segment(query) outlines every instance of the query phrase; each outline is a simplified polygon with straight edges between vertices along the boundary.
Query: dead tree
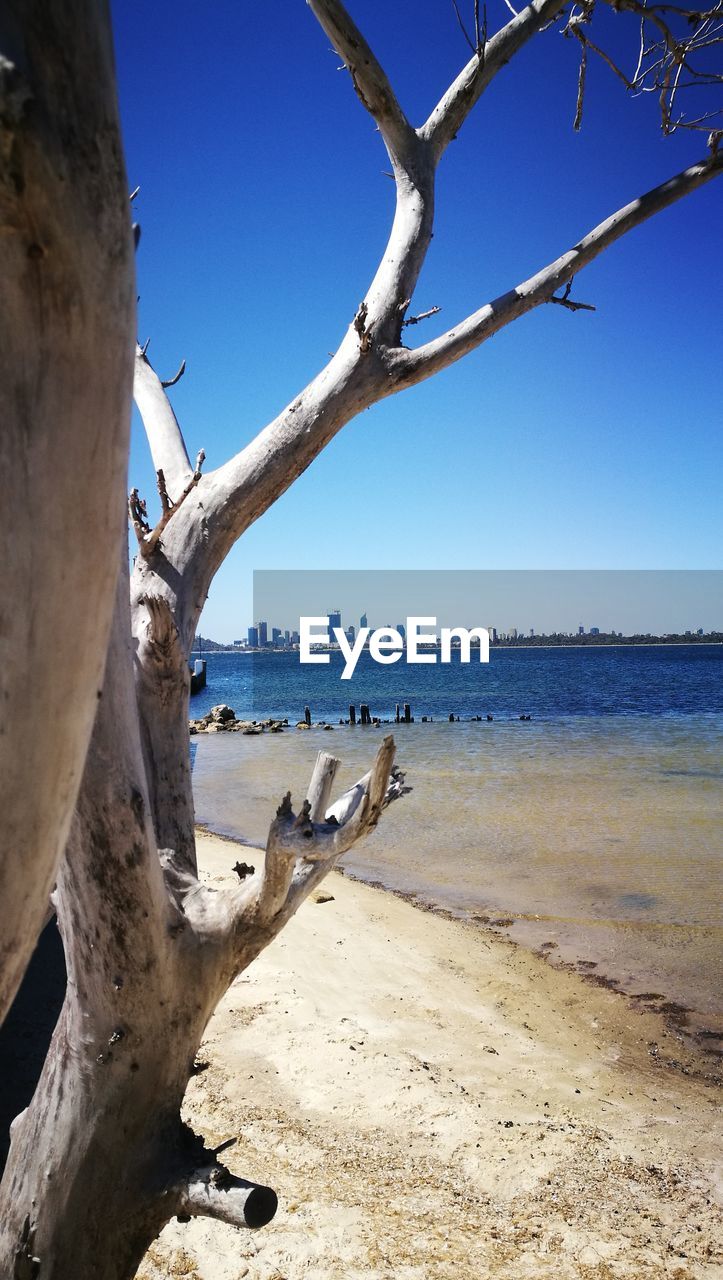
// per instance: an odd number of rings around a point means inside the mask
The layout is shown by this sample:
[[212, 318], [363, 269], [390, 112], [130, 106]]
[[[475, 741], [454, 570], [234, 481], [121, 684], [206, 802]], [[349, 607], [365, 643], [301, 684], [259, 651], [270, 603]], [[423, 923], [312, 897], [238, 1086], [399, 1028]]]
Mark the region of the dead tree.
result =
[[125, 538], [123, 492], [127, 461], [135, 301], [132, 237], [117, 110], [109, 18], [103, 7], [83, 0], [64, 5], [33, 0], [7, 0], [0, 16], [0, 443], [3, 494], [0, 503], [0, 550], [4, 602], [0, 632], [0, 785], [3, 797], [0, 830], [0, 1022], [3, 1018], [34, 948], [69, 830], [102, 681], [116, 579]]
[[[436, 373], [536, 306], [557, 301], [571, 308], [571, 279], [621, 236], [720, 173], [723, 166], [716, 147], [681, 173], [613, 213], [539, 271], [434, 340], [410, 350], [400, 340], [433, 229], [435, 176], [442, 155], [490, 83], [563, 9], [558, 0], [534, 0], [491, 37], [476, 23], [471, 57], [421, 127], [411, 125], [373, 52], [339, 0], [308, 0], [312, 12], [348, 68], [360, 102], [376, 121], [391, 162], [396, 188], [396, 214], [379, 267], [334, 355], [314, 380], [238, 455], [216, 470], [202, 475], [202, 457], [193, 465], [164, 389], [141, 348], [136, 351], [135, 391], [158, 474], [162, 514], [153, 528], [139, 493], [131, 493], [130, 514], [139, 546], [131, 579], [119, 583], [104, 686], [71, 837], [55, 897], [67, 957], [68, 993], [35, 1097], [13, 1127], [11, 1151], [0, 1195], [0, 1269], [3, 1275], [39, 1275], [42, 1280], [128, 1280], [152, 1238], [172, 1215], [206, 1214], [240, 1225], [259, 1225], [273, 1213], [274, 1193], [240, 1182], [180, 1122], [180, 1107], [197, 1048], [215, 1004], [237, 974], [271, 941], [309, 891], [352, 843], [377, 823], [383, 804], [401, 789], [391, 775], [393, 742], [385, 739], [369, 774], [332, 808], [328, 803], [336, 762], [322, 755], [296, 815], [287, 796], [270, 827], [264, 866], [232, 893], [212, 892], [197, 880], [187, 723], [190, 648], [212, 577], [235, 541], [293, 482], [347, 421], [373, 403]], [[634, 7], [635, 0], [615, 0], [619, 8]], [[667, 30], [666, 10], [654, 10]]]

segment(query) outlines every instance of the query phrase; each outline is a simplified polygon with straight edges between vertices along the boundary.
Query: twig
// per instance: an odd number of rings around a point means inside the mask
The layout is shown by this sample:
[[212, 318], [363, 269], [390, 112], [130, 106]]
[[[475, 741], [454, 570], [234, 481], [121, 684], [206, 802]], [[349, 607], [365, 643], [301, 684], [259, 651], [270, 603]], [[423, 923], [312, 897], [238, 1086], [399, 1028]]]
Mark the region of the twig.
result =
[[150, 533], [150, 525], [147, 518], [147, 506], [146, 501], [141, 498], [137, 488], [133, 488], [130, 492], [129, 497], [129, 514], [140, 542], [143, 534]]
[[546, 301], [560, 305], [571, 311], [575, 312], [580, 310], [595, 311], [596, 307], [593, 305], [573, 300], [569, 297], [574, 279], [573, 276], [567, 284], [563, 293], [560, 297], [553, 295]]
[[129, 512], [139, 544], [140, 553], [147, 559], [154, 554], [161, 541], [161, 534], [170, 520], [200, 481], [202, 464], [205, 460], [205, 453], [202, 448], [197, 456], [193, 477], [176, 502], [171, 501], [167, 492], [163, 470], [157, 471], [157, 483], [163, 511], [160, 519], [151, 531], [148, 521], [146, 503], [139, 497], [137, 488], [132, 490], [129, 497]]
[[452, 4], [457, 18], [458, 23], [462, 32], [466, 42], [473, 53], [479, 52], [478, 50], [468, 34], [461, 16], [456, 0], [452, 0]]
[[359, 336], [360, 341], [359, 346], [361, 354], [366, 354], [370, 351], [372, 344], [371, 330], [367, 328], [366, 323], [368, 312], [368, 307], [366, 302], [362, 302], [359, 307], [354, 319], [353, 324], [355, 330]]
[[161, 386], [166, 389], [177, 384], [185, 372], [186, 368], [186, 361], [183, 359], [177, 372], [171, 379], [165, 380], [161, 380]]
[[474, 0], [474, 13], [476, 48], [476, 52], [481, 62], [483, 62], [487, 41], [487, 11], [486, 4], [483, 5], [483, 17], [482, 26], [480, 29], [479, 0]]
[[171, 512], [172, 504], [167, 491], [165, 478], [163, 470], [159, 469], [156, 474], [157, 476], [157, 485], [162, 507], [164, 513]]
[[414, 316], [409, 317], [402, 322], [402, 327], [417, 324], [425, 319], [437, 314], [441, 311], [441, 306], [434, 306], [426, 311]]
[[587, 64], [587, 44], [583, 41], [581, 45], [581, 55], [578, 82], [576, 109], [573, 128], [576, 132], [580, 130], [582, 122]]

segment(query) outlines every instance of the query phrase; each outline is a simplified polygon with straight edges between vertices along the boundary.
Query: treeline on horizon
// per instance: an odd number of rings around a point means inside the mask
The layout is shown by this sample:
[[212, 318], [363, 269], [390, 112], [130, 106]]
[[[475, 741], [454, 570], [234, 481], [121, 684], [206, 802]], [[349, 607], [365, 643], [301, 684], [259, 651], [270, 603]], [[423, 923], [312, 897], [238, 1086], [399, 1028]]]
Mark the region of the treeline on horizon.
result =
[[[723, 631], [712, 631], [707, 633], [654, 635], [640, 632], [626, 637], [615, 633], [583, 634], [555, 633], [526, 636], [490, 638], [490, 648], [562, 647], [596, 646], [657, 645], [723, 644]], [[243, 648], [237, 645], [225, 644], [197, 635], [194, 640], [193, 652], [242, 652]], [[285, 649], [275, 649], [269, 644], [264, 650], [256, 649], [251, 652], [289, 652], [295, 650]]]

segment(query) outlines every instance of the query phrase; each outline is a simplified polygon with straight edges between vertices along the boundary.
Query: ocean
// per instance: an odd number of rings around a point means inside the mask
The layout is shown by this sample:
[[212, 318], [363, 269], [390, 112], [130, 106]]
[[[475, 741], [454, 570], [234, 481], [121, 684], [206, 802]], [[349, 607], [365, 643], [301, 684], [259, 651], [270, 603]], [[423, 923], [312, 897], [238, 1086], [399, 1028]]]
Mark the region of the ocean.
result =
[[[692, 645], [564, 649], [492, 649], [490, 664], [380, 667], [364, 654], [352, 682], [338, 680], [342, 662], [336, 654], [328, 667], [301, 666], [297, 654], [208, 654], [208, 687], [191, 700], [191, 716], [200, 716], [215, 703], [228, 702], [241, 717], [288, 716], [292, 727], [277, 736], [218, 735], [194, 738], [194, 785], [198, 822], [224, 834], [262, 845], [278, 800], [289, 787], [297, 801], [302, 797], [320, 747], [341, 757], [340, 790], [368, 769], [380, 733], [392, 731], [412, 792], [388, 810], [376, 832], [343, 860], [348, 871], [471, 919], [494, 921], [513, 938], [614, 982], [630, 993], [647, 993], [689, 1008], [692, 1026], [723, 1029], [723, 896], [720, 885], [723, 826], [723, 646]], [[362, 728], [338, 724], [352, 703], [368, 702], [372, 715], [393, 720], [396, 703], [411, 703], [414, 724]], [[308, 703], [315, 720], [328, 720], [335, 730], [297, 731], [293, 726]]]

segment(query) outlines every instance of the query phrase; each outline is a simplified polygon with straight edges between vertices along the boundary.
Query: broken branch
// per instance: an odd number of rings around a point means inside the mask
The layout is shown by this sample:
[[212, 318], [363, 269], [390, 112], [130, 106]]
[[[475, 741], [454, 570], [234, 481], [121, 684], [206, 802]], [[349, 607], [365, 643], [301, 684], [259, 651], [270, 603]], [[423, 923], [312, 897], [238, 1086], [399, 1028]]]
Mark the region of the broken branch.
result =
[[150, 532], [150, 526], [147, 516], [147, 502], [141, 498], [138, 489], [134, 487], [130, 492], [128, 503], [129, 516], [133, 525], [139, 544], [142, 544], [143, 540]]
[[353, 322], [353, 326], [356, 332], [359, 336], [359, 349], [362, 354], [366, 354], [370, 351], [372, 343], [371, 329], [367, 328], [366, 324], [368, 313], [368, 307], [366, 302], [362, 302], [359, 307]]
[[402, 327], [417, 324], [425, 319], [437, 314], [441, 311], [441, 306], [433, 306], [433, 307], [417, 315], [406, 318], [402, 323]]
[[181, 1220], [199, 1216], [214, 1218], [237, 1227], [258, 1228], [267, 1224], [275, 1215], [278, 1203], [276, 1194], [271, 1188], [235, 1177], [220, 1162], [192, 1171], [187, 1181], [174, 1188], [177, 1199], [177, 1213]]
[[132, 490], [129, 499], [129, 511], [138, 540], [141, 555], [147, 559], [156, 551], [160, 543], [163, 531], [171, 519], [200, 481], [202, 475], [201, 468], [205, 458], [205, 452], [202, 448], [197, 455], [195, 469], [191, 479], [176, 502], [172, 502], [168, 495], [163, 469], [157, 471], [157, 483], [162, 506], [162, 516], [151, 531], [147, 518], [146, 502], [139, 498], [137, 489]]
[[574, 278], [573, 276], [568, 282], [561, 297], [553, 295], [546, 300], [550, 303], [558, 304], [573, 312], [581, 310], [596, 311], [596, 306], [573, 300], [569, 297]]

